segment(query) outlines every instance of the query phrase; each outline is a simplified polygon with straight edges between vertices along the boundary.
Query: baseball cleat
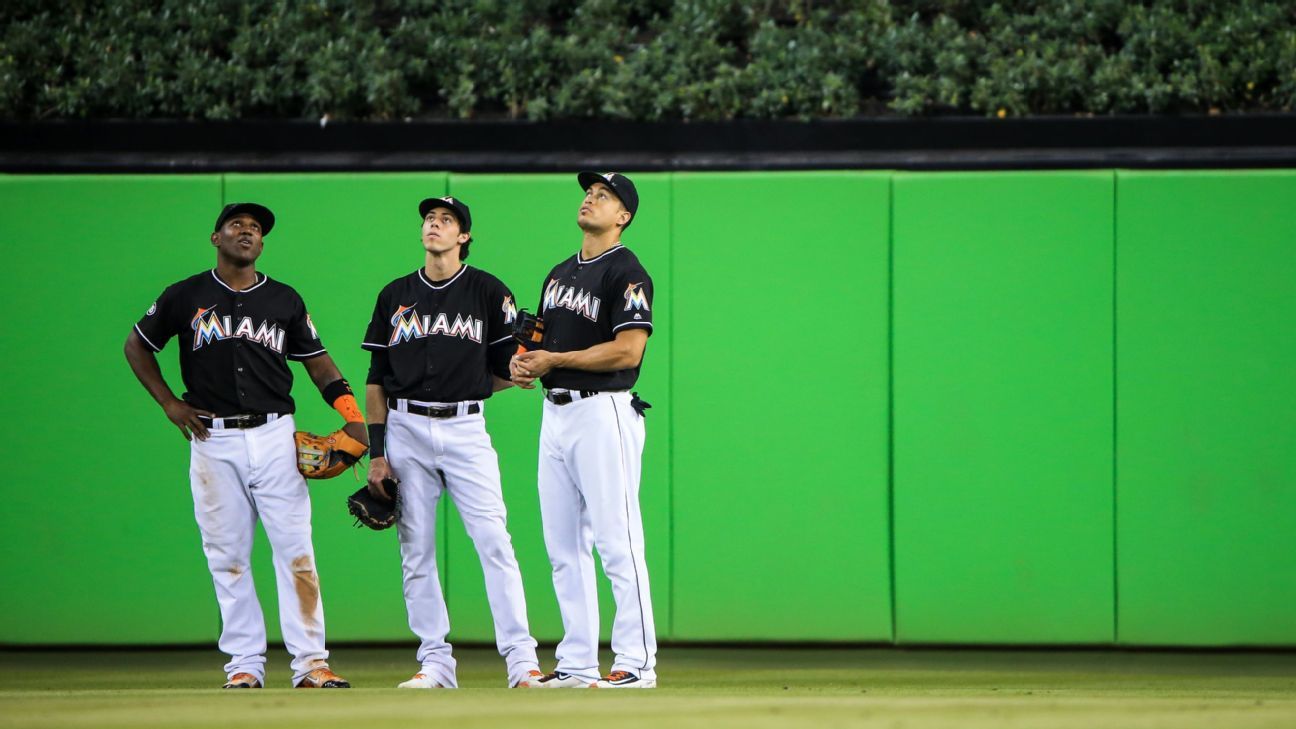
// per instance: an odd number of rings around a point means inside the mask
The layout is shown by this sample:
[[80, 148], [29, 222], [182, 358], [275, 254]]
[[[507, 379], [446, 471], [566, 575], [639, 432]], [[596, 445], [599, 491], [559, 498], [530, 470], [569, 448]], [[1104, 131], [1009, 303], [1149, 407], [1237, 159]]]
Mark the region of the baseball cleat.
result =
[[527, 675], [512, 686], [511, 688], [539, 688], [543, 687], [541, 682], [546, 677], [538, 670], [530, 670]]
[[407, 689], [437, 689], [444, 688], [444, 686], [422, 673], [416, 673], [412, 678], [399, 684], [396, 688]]
[[321, 667], [311, 671], [298, 682], [295, 687], [301, 689], [326, 688], [351, 688], [350, 683], [334, 673], [327, 667]]
[[557, 671], [554, 671], [538, 679], [535, 683], [535, 687], [542, 688], [582, 688], [587, 686], [587, 681], [572, 675]]
[[636, 675], [626, 671], [615, 671], [596, 682], [590, 684], [590, 688], [639, 689], [656, 688], [656, 681], [652, 679], [643, 680]]
[[257, 689], [262, 688], [261, 682], [254, 675], [247, 673], [238, 673], [231, 676], [222, 688], [227, 689]]

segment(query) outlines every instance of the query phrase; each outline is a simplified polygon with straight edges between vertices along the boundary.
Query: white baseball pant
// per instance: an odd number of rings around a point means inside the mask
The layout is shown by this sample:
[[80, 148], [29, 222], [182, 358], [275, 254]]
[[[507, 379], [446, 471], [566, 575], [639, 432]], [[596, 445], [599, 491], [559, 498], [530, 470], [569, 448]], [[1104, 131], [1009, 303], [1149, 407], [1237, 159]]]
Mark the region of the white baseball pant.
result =
[[272, 547], [284, 644], [291, 655], [294, 686], [310, 671], [326, 665], [324, 616], [311, 536], [311, 504], [305, 480], [297, 469], [294, 419], [289, 415], [252, 429], [209, 428], [210, 439], [191, 441], [190, 479], [196, 517], [218, 601], [223, 625], [218, 647], [232, 658], [225, 668], [227, 674], [250, 673], [265, 685], [266, 635], [263, 613], [255, 589], [251, 567], [255, 525], [259, 517]]
[[605, 572], [611, 582], [616, 605], [611, 644], [615, 657], [611, 671], [628, 670], [643, 679], [656, 680], [656, 640], [647, 569], [639, 497], [641, 460], [645, 437], [643, 417], [633, 410], [629, 392], [602, 393], [559, 406], [545, 400], [541, 432], [538, 483], [545, 541], [553, 569], [553, 579], [564, 626], [564, 637], [557, 648], [558, 671], [594, 681], [600, 677], [598, 655], [599, 617], [592, 546], [597, 548]]
[[408, 404], [442, 407], [447, 404], [400, 400], [387, 414], [386, 453], [391, 469], [400, 482], [401, 515], [398, 523], [405, 597], [410, 628], [422, 640], [417, 655], [423, 673], [446, 687], [457, 687], [456, 668], [451, 645], [445, 640], [451, 627], [436, 564], [436, 507], [443, 492], [449, 492], [482, 563], [487, 595], [492, 614], [499, 653], [505, 658], [510, 685], [526, 677], [530, 670], [538, 670], [535, 640], [530, 636], [522, 581], [507, 526], [498, 462], [482, 413], [467, 414], [468, 403], [458, 403], [460, 415], [441, 419], [401, 411]]

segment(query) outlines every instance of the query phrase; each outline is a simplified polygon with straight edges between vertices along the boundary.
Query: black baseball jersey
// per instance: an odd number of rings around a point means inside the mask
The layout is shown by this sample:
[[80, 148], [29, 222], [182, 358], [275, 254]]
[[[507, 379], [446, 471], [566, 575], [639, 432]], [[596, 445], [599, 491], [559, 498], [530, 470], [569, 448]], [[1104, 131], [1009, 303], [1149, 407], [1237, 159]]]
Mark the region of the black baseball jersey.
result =
[[367, 383], [382, 385], [388, 396], [434, 402], [453, 402], [488, 399], [494, 389], [493, 375], [508, 379], [508, 362], [515, 350], [510, 328], [516, 316], [516, 305], [509, 289], [490, 273], [465, 265], [451, 279], [432, 282], [421, 269], [389, 283], [380, 293], [362, 346], [373, 354]]
[[[619, 245], [590, 260], [582, 260], [579, 253], [557, 265], [549, 274], [543, 287], [539, 311], [545, 323], [543, 349], [555, 352], [579, 351], [615, 339], [616, 333], [626, 328], [645, 328], [651, 335], [653, 286], [651, 279], [632, 251]], [[637, 382], [640, 366], [607, 373], [561, 368], [552, 370], [541, 379], [544, 387], [600, 391], [629, 389]]]
[[237, 292], [224, 283], [213, 269], [184, 279], [167, 288], [134, 327], [146, 345], [158, 353], [174, 335], [179, 338], [181, 374], [186, 388], [184, 401], [222, 417], [240, 414], [292, 413], [296, 410], [290, 394], [293, 378], [286, 359], [303, 360], [322, 355], [326, 351], [297, 291], [258, 272], [256, 284]]

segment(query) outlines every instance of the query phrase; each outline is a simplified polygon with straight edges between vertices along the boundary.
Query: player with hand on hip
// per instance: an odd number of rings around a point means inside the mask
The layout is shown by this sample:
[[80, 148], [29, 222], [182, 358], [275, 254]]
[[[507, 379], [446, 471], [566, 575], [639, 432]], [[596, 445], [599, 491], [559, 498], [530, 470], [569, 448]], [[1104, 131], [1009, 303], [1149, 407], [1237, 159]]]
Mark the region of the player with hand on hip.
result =
[[[585, 194], [577, 216], [583, 236], [580, 252], [553, 267], [543, 285], [540, 308], [545, 332], [541, 348], [517, 354], [509, 365], [514, 384], [529, 389], [539, 377], [545, 389], [539, 460], [538, 483], [544, 534], [566, 635], [557, 648], [557, 669], [539, 681], [542, 687], [655, 688], [656, 639], [645, 558], [639, 495], [646, 404], [628, 392], [637, 380], [652, 322], [653, 283], [635, 255], [621, 244], [621, 235], [637, 214], [638, 194], [632, 182], [622, 174], [583, 172], [577, 178]], [[596, 546], [617, 603], [611, 645], [616, 655], [609, 674], [600, 678], [598, 656], [599, 618], [592, 549]]]
[[[256, 271], [255, 264], [275, 220], [270, 210], [253, 202], [225, 205], [209, 238], [217, 253], [216, 267], [169, 286], [132, 330], [125, 345], [125, 357], [141, 383], [190, 443], [190, 478], [195, 514], [223, 620], [219, 648], [230, 656], [225, 688], [260, 688], [265, 684], [266, 636], [263, 613], [255, 592], [250, 561], [256, 521], [261, 520], [272, 547], [284, 642], [292, 657], [293, 685], [298, 688], [350, 688], [328, 667], [322, 601], [311, 536], [311, 505], [306, 483], [298, 468], [289, 359], [299, 361], [324, 396], [347, 420], [344, 430], [363, 444], [368, 438], [353, 394], [323, 345], [300, 296], [292, 288]], [[161, 374], [155, 355], [173, 336], [178, 337], [181, 374], [187, 391], [178, 400]]]
[[530, 634], [521, 577], [508, 531], [497, 456], [484, 424], [484, 401], [496, 391], [509, 387], [508, 363], [514, 349], [510, 329], [517, 312], [511, 292], [493, 275], [462, 263], [472, 242], [470, 209], [462, 201], [449, 196], [421, 201], [423, 267], [392, 282], [381, 290], [362, 346], [372, 353], [366, 395], [372, 449], [368, 480], [371, 493], [385, 498], [384, 479], [399, 481], [400, 518], [397, 523], [409, 625], [421, 641], [417, 656], [422, 668], [400, 688], [456, 688], [456, 663], [447, 639], [449, 620], [437, 570], [435, 546], [436, 508], [443, 491], [453, 499], [481, 561], [500, 654], [506, 659], [510, 687], [531, 688], [541, 679], [534, 640]]

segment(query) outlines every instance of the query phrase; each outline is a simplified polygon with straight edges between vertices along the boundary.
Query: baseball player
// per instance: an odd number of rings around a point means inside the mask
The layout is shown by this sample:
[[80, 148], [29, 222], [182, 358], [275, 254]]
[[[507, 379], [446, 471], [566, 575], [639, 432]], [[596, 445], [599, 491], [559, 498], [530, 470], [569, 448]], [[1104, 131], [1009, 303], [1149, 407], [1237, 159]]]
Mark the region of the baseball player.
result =
[[[541, 687], [654, 688], [656, 643], [639, 500], [641, 458], [644, 442], [643, 402], [629, 392], [637, 380], [652, 322], [653, 283], [635, 255], [621, 244], [621, 235], [637, 213], [638, 197], [633, 182], [622, 174], [582, 172], [577, 178], [585, 194], [577, 215], [583, 238], [580, 252], [555, 266], [545, 280], [539, 309], [545, 325], [541, 348], [516, 355], [509, 365], [514, 384], [530, 389], [538, 377], [546, 389], [540, 443], [538, 483], [544, 534], [566, 635], [557, 648], [557, 669], [540, 680]], [[596, 546], [613, 589], [616, 606], [611, 645], [616, 655], [609, 674], [600, 678], [598, 656], [598, 612], [592, 546]]]
[[[311, 535], [311, 504], [303, 476], [298, 472], [291, 373], [286, 360], [300, 361], [327, 401], [345, 416], [347, 433], [363, 443], [368, 440], [355, 398], [322, 343], [301, 298], [294, 289], [254, 269], [275, 219], [270, 210], [254, 203], [225, 205], [209, 238], [216, 249], [216, 266], [167, 287], [131, 331], [125, 346], [126, 357], [136, 376], [190, 443], [190, 478], [195, 514], [223, 620], [219, 648], [230, 656], [224, 688], [261, 688], [265, 683], [266, 632], [250, 568], [255, 524], [260, 518], [272, 547], [284, 643], [292, 655], [293, 685], [298, 688], [349, 688], [349, 683], [328, 668], [324, 616]], [[162, 376], [155, 356], [173, 336], [178, 337], [180, 365], [186, 393], [178, 400]]]
[[384, 479], [398, 480], [401, 511], [398, 528], [409, 627], [421, 640], [417, 656], [422, 668], [399, 688], [457, 688], [456, 663], [446, 639], [450, 625], [437, 570], [435, 546], [436, 506], [443, 492], [452, 497], [481, 561], [500, 654], [505, 658], [510, 687], [532, 688], [541, 677], [534, 640], [529, 631], [521, 577], [507, 528], [497, 455], [484, 425], [484, 401], [494, 392], [510, 386], [508, 365], [513, 349], [510, 326], [517, 315], [513, 296], [503, 283], [485, 271], [462, 264], [472, 241], [470, 207], [454, 197], [424, 199], [419, 205], [425, 266], [390, 283], [380, 293], [362, 346], [372, 354], [366, 396], [371, 448], [368, 482], [372, 494], [385, 497]]

